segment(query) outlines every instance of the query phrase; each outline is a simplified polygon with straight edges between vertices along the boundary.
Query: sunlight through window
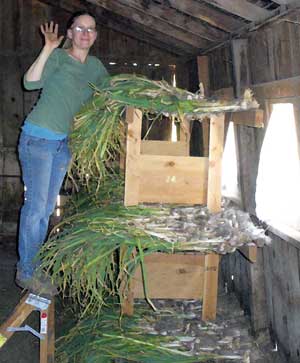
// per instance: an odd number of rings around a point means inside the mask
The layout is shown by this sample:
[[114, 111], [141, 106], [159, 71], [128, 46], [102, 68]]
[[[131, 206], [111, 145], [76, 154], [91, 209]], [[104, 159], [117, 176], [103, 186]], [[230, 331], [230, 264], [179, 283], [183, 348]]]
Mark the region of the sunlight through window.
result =
[[300, 166], [298, 154], [297, 138], [294, 115], [293, 105], [291, 103], [273, 104], [272, 112], [262, 147], [257, 180], [256, 197], [256, 208], [257, 216], [271, 225], [277, 227], [283, 224], [298, 230], [300, 230], [300, 211], [299, 207], [300, 203]]
[[240, 202], [240, 194], [238, 180], [237, 155], [235, 139], [234, 128], [233, 122], [230, 122], [227, 133], [225, 146], [223, 154], [222, 163], [222, 195], [235, 201], [236, 202]]

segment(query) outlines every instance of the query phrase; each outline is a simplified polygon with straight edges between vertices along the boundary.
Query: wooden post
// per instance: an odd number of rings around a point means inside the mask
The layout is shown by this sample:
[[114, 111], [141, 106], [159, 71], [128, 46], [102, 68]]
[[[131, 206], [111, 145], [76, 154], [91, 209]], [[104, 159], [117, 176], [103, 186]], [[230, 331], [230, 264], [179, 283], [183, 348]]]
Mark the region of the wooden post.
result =
[[204, 280], [203, 301], [202, 320], [206, 321], [211, 320], [215, 320], [216, 315], [218, 284], [219, 257], [219, 255], [211, 253], [205, 255]]
[[[205, 97], [209, 97], [211, 92], [210, 91], [210, 87], [209, 66], [209, 57], [207, 56], [198, 56], [197, 58], [198, 70], [198, 74], [199, 84], [202, 83], [204, 88], [204, 93]], [[201, 122], [202, 126], [202, 132], [203, 156], [208, 156], [209, 142], [209, 120], [210, 119], [206, 118]]]
[[207, 56], [198, 56], [197, 58], [198, 70], [198, 74], [199, 84], [201, 83], [203, 84], [205, 97], [209, 97], [210, 95], [210, 87], [209, 68], [209, 57]]
[[126, 163], [125, 184], [125, 188], [124, 205], [127, 206], [137, 205], [139, 200], [139, 159], [141, 147], [141, 139], [142, 117], [142, 112], [139, 110], [132, 107], [127, 107], [126, 114], [126, 121], [128, 125], [127, 135], [126, 152]]
[[234, 86], [235, 92], [235, 97], [240, 97], [242, 88], [245, 88], [251, 84], [251, 77], [249, 64], [248, 49], [248, 39], [235, 39], [231, 41], [231, 47], [233, 63]]
[[189, 121], [185, 119], [181, 122], [180, 129], [180, 141], [181, 141], [185, 142], [186, 154], [184, 155], [189, 156], [190, 154], [190, 138], [191, 134], [190, 129], [190, 121]]
[[223, 113], [212, 117], [210, 123], [210, 130], [209, 153], [208, 183], [207, 207], [211, 213], [218, 213], [221, 209], [221, 183], [222, 163], [222, 159], [224, 139], [224, 127], [225, 123], [224, 121], [225, 117]]
[[[225, 117], [223, 113], [212, 117], [210, 123], [209, 161], [208, 180], [208, 186], [207, 205], [210, 212], [215, 213], [219, 212], [221, 208], [221, 178], [222, 160], [224, 137], [224, 133]], [[204, 280], [203, 303], [202, 318], [204, 321], [209, 320], [214, 320], [216, 317], [218, 282], [219, 255], [215, 254], [207, 254], [205, 257]]]

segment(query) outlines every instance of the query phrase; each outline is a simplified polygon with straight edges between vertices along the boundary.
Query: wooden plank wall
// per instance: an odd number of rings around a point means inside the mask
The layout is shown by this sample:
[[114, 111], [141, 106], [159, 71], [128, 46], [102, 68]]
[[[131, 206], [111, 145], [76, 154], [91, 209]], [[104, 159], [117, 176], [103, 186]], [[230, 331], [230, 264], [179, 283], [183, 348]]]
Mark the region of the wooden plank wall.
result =
[[[250, 264], [239, 252], [222, 257], [221, 270], [222, 283], [226, 285], [229, 291], [235, 291], [246, 311], [251, 316], [253, 331], [258, 334], [263, 331], [270, 330], [273, 339], [277, 344], [284, 361], [292, 363], [300, 362], [300, 243], [284, 236], [269, 232], [272, 239], [272, 245], [258, 250], [258, 262], [254, 265]], [[251, 86], [262, 107], [266, 109], [269, 100], [275, 98], [279, 101], [290, 97], [297, 108], [296, 112], [298, 131], [300, 123], [298, 105], [300, 97], [300, 41], [300, 15], [299, 11], [294, 11], [288, 18], [269, 25], [249, 34], [248, 41], [248, 59]], [[255, 129], [240, 125], [236, 126], [239, 161], [239, 167], [243, 206], [249, 213], [255, 213], [255, 198], [256, 180], [261, 147], [266, 129]], [[230, 54], [230, 44], [221, 51], [220, 49], [210, 54], [210, 84], [214, 93], [223, 94], [233, 93], [235, 87], [233, 72], [229, 73], [220, 54]], [[242, 74], [237, 78], [244, 79]], [[230, 87], [225, 90], [220, 89]]]
[[[1, 39], [0, 60], [0, 242], [7, 246], [9, 239], [14, 245], [17, 229], [18, 216], [22, 201], [23, 186], [21, 182], [17, 153], [17, 144], [21, 126], [25, 117], [37, 99], [38, 92], [24, 92], [21, 83], [22, 75], [36, 57], [42, 45], [42, 39], [39, 33], [39, 24], [53, 19], [60, 24], [60, 33], [64, 33], [67, 20], [71, 14], [42, 3], [37, 0], [1, 0], [0, 5], [0, 35]], [[153, 79], [162, 79], [171, 80], [173, 66], [178, 64], [178, 69], [184, 69], [185, 63], [172, 54], [161, 50], [141, 41], [138, 41], [99, 25], [99, 34], [96, 45], [93, 49], [93, 54], [99, 56], [112, 74], [119, 73], [136, 73], [143, 74]], [[187, 72], [183, 72], [184, 76], [179, 78], [179, 85], [184, 86], [187, 82]], [[109, 62], [116, 62], [116, 65], [109, 65]], [[133, 66], [134, 61], [138, 66]]]

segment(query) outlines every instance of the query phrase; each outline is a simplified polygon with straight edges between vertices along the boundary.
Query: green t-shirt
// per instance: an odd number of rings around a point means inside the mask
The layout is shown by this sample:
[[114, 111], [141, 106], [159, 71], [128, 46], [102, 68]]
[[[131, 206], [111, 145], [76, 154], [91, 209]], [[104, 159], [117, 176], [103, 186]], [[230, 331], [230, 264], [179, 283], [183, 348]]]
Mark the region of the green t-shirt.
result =
[[24, 87], [28, 90], [42, 89], [39, 99], [27, 117], [30, 122], [58, 133], [68, 134], [71, 128], [73, 119], [75, 115], [92, 95], [93, 90], [88, 83], [99, 84], [108, 76], [108, 72], [100, 60], [93, 56], [88, 56], [85, 63], [82, 63], [69, 56], [67, 52], [63, 49], [55, 49], [47, 60], [41, 79], [38, 81], [29, 82], [24, 79]]

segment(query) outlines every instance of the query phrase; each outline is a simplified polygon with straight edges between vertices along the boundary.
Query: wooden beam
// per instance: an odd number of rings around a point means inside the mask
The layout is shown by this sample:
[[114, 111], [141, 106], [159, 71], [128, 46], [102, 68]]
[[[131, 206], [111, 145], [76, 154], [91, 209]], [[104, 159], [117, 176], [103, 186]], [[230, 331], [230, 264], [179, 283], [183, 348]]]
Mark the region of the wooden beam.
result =
[[201, 83], [203, 84], [205, 97], [209, 97], [210, 95], [210, 86], [209, 67], [209, 57], [207, 56], [198, 56], [197, 59], [198, 70], [198, 74], [199, 84]]
[[256, 110], [240, 111], [237, 112], [227, 113], [226, 112], [225, 121], [231, 121], [235, 123], [235, 124], [247, 126], [260, 128], [264, 127], [265, 122], [264, 117], [264, 112], [261, 108]]
[[71, 13], [80, 10], [89, 10], [94, 14], [97, 21], [100, 25], [140, 41], [148, 43], [157, 48], [171, 53], [177, 56], [187, 56], [196, 54], [197, 49], [185, 43], [160, 33], [155, 34], [151, 33], [147, 27], [140, 25], [121, 16], [109, 12], [105, 9], [87, 2], [83, 3], [78, 0], [73, 1], [71, 0], [38, 0], [38, 1]]
[[154, 31], [145, 25], [144, 25], [133, 20], [108, 11], [104, 9], [102, 9], [98, 6], [96, 12], [99, 10], [104, 10], [105, 15], [105, 19], [103, 19], [102, 23], [113, 30], [118, 31], [133, 38], [147, 42], [155, 47], [165, 51], [169, 51], [170, 53], [182, 55], [186, 54], [195, 55], [200, 52], [194, 47], [186, 43], [158, 31]]
[[[196, 48], [188, 44], [160, 32], [154, 32], [146, 26], [142, 24], [138, 23], [131, 19], [126, 18], [108, 11], [104, 9], [105, 18], [101, 17], [97, 17], [100, 23], [114, 31], [119, 32], [134, 39], [144, 42], [148, 43], [157, 48], [166, 52], [180, 56], [195, 55], [200, 52]], [[100, 10], [99, 6], [96, 10], [96, 14]]]
[[263, 20], [269, 17], [272, 13], [267, 10], [260, 7], [252, 3], [245, 0], [231, 1], [233, 0], [206, 0], [208, 3], [228, 12], [238, 16], [249, 21], [255, 22]]
[[231, 32], [241, 28], [245, 23], [226, 14], [223, 14], [219, 11], [205, 4], [192, 0], [168, 0], [168, 1], [172, 7], [195, 18], [199, 19], [205, 22], [210, 25], [227, 32]]
[[278, 4], [281, 5], [287, 5], [291, 3], [295, 2], [295, 0], [272, 0], [273, 2]]
[[200, 37], [207, 40], [215, 42], [226, 38], [226, 33], [220, 30], [207, 25], [197, 19], [193, 18], [186, 14], [178, 11], [176, 9], [167, 6], [162, 3], [151, 2], [147, 2], [140, 0], [119, 0], [119, 2], [132, 8], [143, 12], [146, 17], [151, 16], [159, 19], [172, 25], [173, 26]]
[[240, 98], [242, 88], [250, 87], [251, 79], [248, 51], [248, 39], [236, 39], [231, 41], [231, 47], [233, 66], [234, 85], [235, 91], [235, 96]]
[[180, 29], [166, 22], [161, 20], [157, 16], [156, 18], [148, 14], [145, 15], [144, 11], [140, 11], [139, 9], [129, 7], [126, 3], [126, 1], [122, 1], [110, 0], [109, 2], [105, 0], [88, 0], [89, 3], [92, 3], [106, 9], [107, 10], [135, 21], [136, 22], [146, 26], [154, 32], [160, 31], [163, 34], [167, 34], [169, 37], [177, 39], [190, 45], [198, 49], [205, 48], [209, 43], [206, 39], [201, 39], [197, 36]]

